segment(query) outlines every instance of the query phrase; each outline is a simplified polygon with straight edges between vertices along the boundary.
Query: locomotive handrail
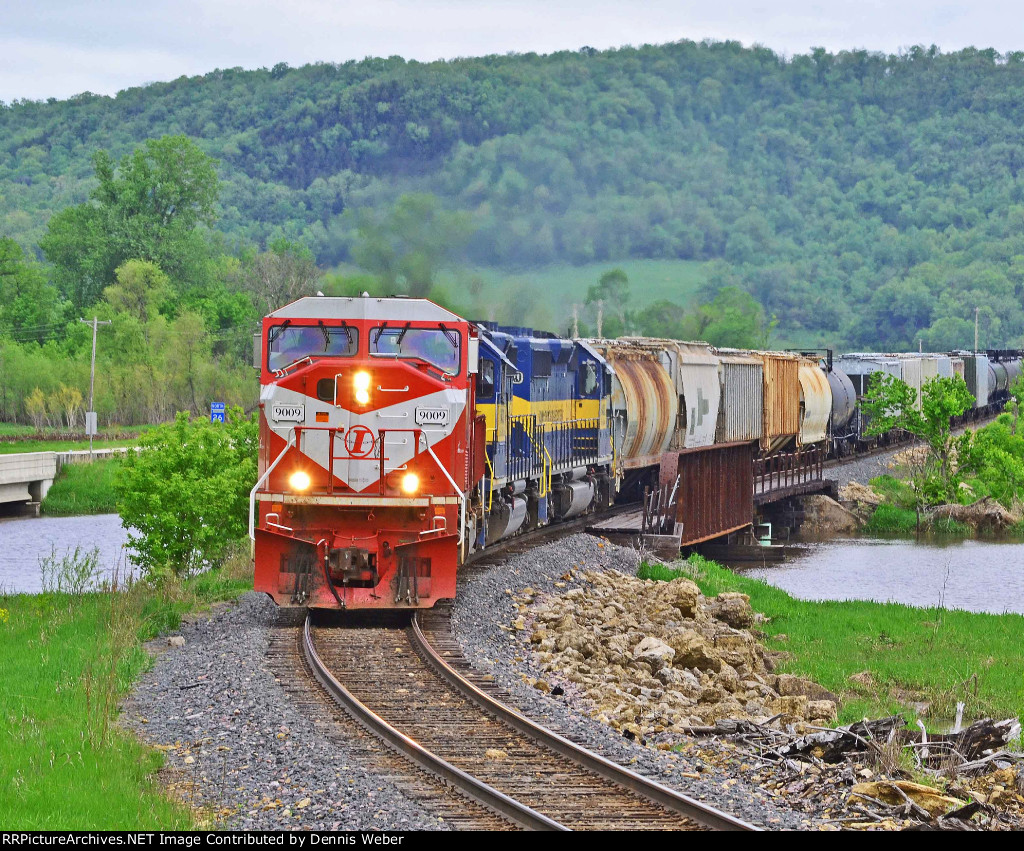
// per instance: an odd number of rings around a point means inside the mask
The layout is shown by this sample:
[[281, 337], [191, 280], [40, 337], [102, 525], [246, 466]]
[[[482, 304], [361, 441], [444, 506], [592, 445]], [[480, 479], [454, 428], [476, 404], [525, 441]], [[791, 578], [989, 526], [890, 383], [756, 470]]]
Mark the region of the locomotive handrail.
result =
[[[421, 430], [417, 433], [423, 435], [426, 448], [431, 457], [444, 474], [448, 481], [452, 486], [460, 502], [460, 517], [459, 538], [458, 543], [461, 550], [464, 541], [464, 537], [466, 521], [466, 497], [446, 468], [437, 457], [432, 448], [426, 435]], [[417, 452], [419, 441], [417, 436]]]
[[255, 496], [257, 491], [268, 478], [277, 465], [283, 458], [287, 451], [295, 445], [296, 430], [293, 426], [290, 431], [289, 437], [283, 450], [258, 480], [250, 492], [249, 503], [249, 510], [248, 531], [251, 542], [255, 543]]

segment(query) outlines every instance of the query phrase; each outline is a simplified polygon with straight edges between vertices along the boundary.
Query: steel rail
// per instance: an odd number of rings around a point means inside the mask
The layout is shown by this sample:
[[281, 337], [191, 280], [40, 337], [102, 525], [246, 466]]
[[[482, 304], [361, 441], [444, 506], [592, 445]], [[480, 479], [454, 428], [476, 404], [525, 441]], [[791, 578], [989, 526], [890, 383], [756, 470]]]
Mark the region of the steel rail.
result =
[[414, 646], [428, 665], [452, 687], [490, 714], [517, 731], [603, 778], [628, 789], [656, 804], [691, 819], [712, 830], [749, 831], [760, 831], [760, 828], [633, 772], [543, 727], [488, 695], [453, 669], [432, 646], [424, 634], [420, 624], [420, 613], [416, 612], [412, 622], [411, 631]]
[[313, 641], [312, 630], [312, 613], [308, 613], [302, 635], [302, 649], [311, 672], [340, 706], [373, 735], [382, 739], [398, 752], [413, 761], [421, 768], [462, 791], [483, 805], [527, 830], [569, 830], [565, 826], [524, 805], [442, 759], [396, 729], [352, 695], [333, 675], [320, 658]]

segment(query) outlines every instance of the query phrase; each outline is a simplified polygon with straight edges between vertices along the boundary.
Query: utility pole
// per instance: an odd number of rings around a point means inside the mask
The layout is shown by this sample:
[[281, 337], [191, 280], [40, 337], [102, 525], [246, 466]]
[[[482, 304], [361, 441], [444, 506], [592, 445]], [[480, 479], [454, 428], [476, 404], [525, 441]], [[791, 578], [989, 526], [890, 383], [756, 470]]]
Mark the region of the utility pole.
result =
[[100, 321], [94, 316], [94, 320], [78, 319], [83, 323], [92, 325], [93, 330], [90, 385], [89, 409], [86, 413], [86, 427], [90, 440], [90, 462], [93, 458], [93, 437], [97, 430], [96, 414], [94, 408], [94, 394], [95, 366], [97, 339], [97, 330], [99, 325], [110, 325], [112, 321]]
[[572, 337], [574, 339], [578, 339], [579, 334], [578, 327], [578, 305], [574, 303], [573, 308], [573, 314]]
[[978, 331], [979, 325], [979, 312], [980, 308], [976, 307], [975, 310], [975, 329], [974, 352], [976, 353], [978, 352], [979, 340], [979, 335]]
[[597, 337], [602, 339], [603, 314], [604, 300], [598, 300], [597, 305]]

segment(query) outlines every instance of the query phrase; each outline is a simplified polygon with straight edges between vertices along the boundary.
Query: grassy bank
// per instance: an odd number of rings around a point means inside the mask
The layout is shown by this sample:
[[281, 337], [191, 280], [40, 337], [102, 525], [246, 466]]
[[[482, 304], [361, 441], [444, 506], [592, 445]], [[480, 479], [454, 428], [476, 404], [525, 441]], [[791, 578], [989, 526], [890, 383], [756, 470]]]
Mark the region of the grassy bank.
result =
[[987, 716], [1002, 718], [1024, 714], [1024, 657], [1019, 651], [1024, 617], [1014, 614], [994, 615], [858, 601], [803, 601], [765, 583], [737, 575], [715, 563], [696, 556], [674, 568], [644, 565], [642, 578], [669, 579], [687, 574], [708, 596], [735, 590], [749, 595], [752, 607], [771, 618], [763, 627], [770, 648], [788, 653], [780, 670], [810, 677], [844, 698], [839, 715], [841, 723], [903, 711], [910, 720], [918, 714], [911, 703], [930, 704], [922, 719], [937, 726], [953, 717], [957, 700], [966, 702], [965, 719]]
[[[58, 439], [37, 439], [14, 441], [0, 441], [0, 455], [53, 451], [58, 452], [77, 450], [81, 451], [88, 450], [90, 446], [88, 439]], [[137, 441], [133, 439], [95, 439], [93, 445], [94, 449], [117, 448], [135, 446]]]
[[[194, 816], [185, 806], [167, 797], [154, 775], [164, 761], [159, 751], [146, 747], [116, 724], [118, 705], [136, 678], [150, 664], [141, 642], [178, 625], [183, 614], [216, 601], [232, 598], [252, 587], [246, 558], [240, 557], [220, 568], [184, 583], [169, 581], [157, 587], [140, 584], [114, 593], [68, 593], [59, 590], [37, 595], [0, 595], [0, 764], [4, 768], [0, 792], [0, 824], [6, 829], [187, 829], [194, 826]], [[75, 585], [74, 566], [65, 564], [50, 572], [50, 587], [68, 588]]]
[[[80, 431], [70, 432], [65, 429], [46, 427], [38, 430], [31, 426], [9, 423], [0, 423], [0, 454], [11, 454], [48, 451], [86, 450], [90, 448], [89, 439]], [[98, 449], [132, 446], [136, 444], [139, 436], [151, 426], [114, 426], [101, 428], [93, 443], [93, 448]]]
[[55, 516], [112, 513], [116, 512], [116, 496], [114, 490], [114, 477], [121, 464], [119, 457], [86, 463], [64, 464], [40, 507], [41, 514]]

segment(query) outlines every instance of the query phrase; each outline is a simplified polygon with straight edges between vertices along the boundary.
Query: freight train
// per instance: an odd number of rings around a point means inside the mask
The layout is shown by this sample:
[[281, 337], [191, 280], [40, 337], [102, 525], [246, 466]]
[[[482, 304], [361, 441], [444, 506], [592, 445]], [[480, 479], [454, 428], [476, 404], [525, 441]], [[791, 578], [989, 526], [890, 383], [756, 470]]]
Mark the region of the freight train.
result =
[[[963, 374], [982, 411], [997, 405], [1022, 369], [1018, 353], [935, 355], [829, 355], [716, 349], [706, 344], [642, 338], [607, 340], [568, 339], [524, 328], [470, 322], [426, 299], [365, 297], [353, 298], [304, 297], [264, 317], [254, 356], [261, 373], [259, 479], [250, 496], [250, 535], [254, 541], [255, 589], [269, 593], [279, 605], [344, 609], [429, 607], [455, 595], [456, 571], [472, 555], [526, 530], [603, 510], [630, 493], [674, 479], [679, 498], [721, 503], [720, 513], [694, 518], [689, 540], [704, 539], [748, 525], [753, 462], [786, 453], [848, 452], [868, 442], [856, 402], [873, 371], [889, 372], [918, 388], [929, 376]], [[730, 487], [738, 487], [745, 497], [727, 504]]]

